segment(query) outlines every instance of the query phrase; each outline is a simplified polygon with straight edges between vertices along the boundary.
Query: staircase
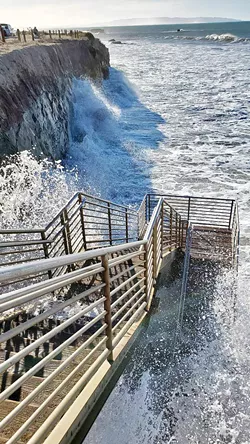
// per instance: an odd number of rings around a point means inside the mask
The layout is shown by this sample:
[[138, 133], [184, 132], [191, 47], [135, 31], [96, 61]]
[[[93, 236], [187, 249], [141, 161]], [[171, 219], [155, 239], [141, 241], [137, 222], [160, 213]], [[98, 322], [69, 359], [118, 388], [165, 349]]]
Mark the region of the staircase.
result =
[[[178, 250], [184, 251], [188, 247], [190, 258], [219, 262], [229, 267], [237, 266], [239, 230], [238, 211], [236, 201], [190, 197], [146, 195], [138, 211], [82, 193], [77, 193], [46, 227], [27, 230], [0, 230], [1, 242], [0, 286], [2, 293], [0, 297], [0, 442], [37, 444], [41, 443], [52, 444], [66, 423], [68, 428], [61, 442], [70, 442], [78, 426], [86, 417], [97, 396], [98, 390], [111, 375], [131, 339], [149, 310], [155, 290], [158, 275], [168, 256]], [[192, 242], [185, 241], [192, 229]], [[73, 413], [77, 416], [70, 426]]]

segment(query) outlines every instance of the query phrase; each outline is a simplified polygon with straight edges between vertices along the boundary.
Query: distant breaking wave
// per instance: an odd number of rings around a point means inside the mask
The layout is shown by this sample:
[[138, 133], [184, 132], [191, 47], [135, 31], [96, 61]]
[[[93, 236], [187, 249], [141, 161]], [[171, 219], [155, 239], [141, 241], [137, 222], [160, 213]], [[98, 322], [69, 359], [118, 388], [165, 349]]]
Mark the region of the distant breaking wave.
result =
[[205, 40], [210, 41], [220, 42], [235, 43], [249, 43], [250, 39], [248, 38], [241, 38], [232, 34], [227, 33], [229, 34], [212, 34], [205, 36], [185, 36], [181, 35], [175, 36], [165, 36], [165, 39], [172, 39], [176, 40], [177, 39], [184, 40], [205, 41]]

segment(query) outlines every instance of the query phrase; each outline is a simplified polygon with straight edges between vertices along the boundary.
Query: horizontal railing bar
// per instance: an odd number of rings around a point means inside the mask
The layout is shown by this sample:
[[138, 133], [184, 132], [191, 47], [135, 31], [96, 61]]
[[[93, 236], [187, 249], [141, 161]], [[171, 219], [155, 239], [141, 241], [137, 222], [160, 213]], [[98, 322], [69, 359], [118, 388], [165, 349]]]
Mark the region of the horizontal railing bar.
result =
[[53, 227], [53, 228], [49, 233], [49, 230], [46, 231], [46, 240], [51, 238], [54, 242], [56, 238], [57, 238], [59, 233], [61, 233], [64, 228], [64, 225], [63, 227], [62, 223], [61, 219], [60, 219], [57, 225]]
[[112, 297], [125, 286], [130, 282], [135, 279], [136, 279], [138, 275], [140, 275], [142, 271], [140, 271], [136, 273], [131, 277], [126, 280], [126, 282], [124, 282], [118, 286], [113, 290], [110, 293], [111, 297]]
[[147, 304], [145, 301], [136, 311], [131, 317], [130, 319], [117, 335], [113, 341], [113, 347], [115, 348], [120, 341], [124, 336], [128, 330], [135, 321], [139, 315], [140, 314], [142, 313], [147, 305]]
[[[78, 193], [85, 197], [91, 198], [97, 201], [105, 202], [105, 203], [113, 205], [117, 207], [122, 208], [126, 210], [128, 209], [127, 207], [122, 205], [111, 202], [112, 201], [105, 200], [101, 198], [90, 195], [86, 193], [80, 193], [82, 192]], [[137, 212], [131, 209], [128, 210], [131, 212], [137, 214]]]
[[[146, 278], [144, 277], [137, 282], [124, 293], [115, 301], [111, 304], [111, 311], [118, 305], [133, 291], [141, 284], [145, 281]], [[139, 289], [141, 290], [147, 287], [144, 285]]]
[[[56, 394], [59, 390], [60, 392], [63, 384], [64, 385], [68, 383], [70, 377], [71, 378], [79, 369], [79, 367], [83, 367], [85, 364], [89, 359], [89, 355], [94, 353], [94, 350], [88, 354], [83, 360], [61, 383], [52, 393], [42, 404], [40, 407], [44, 405], [45, 404], [47, 405]], [[12, 393], [17, 390], [17, 386], [20, 387], [20, 380], [23, 379], [22, 384], [28, 378], [24, 378], [28, 373], [32, 376], [33, 373], [34, 375], [34, 368], [39, 366], [40, 362], [39, 364], [37, 364], [33, 367], [26, 373], [22, 376], [7, 389], [5, 391], [0, 394], [0, 399], [4, 393], [8, 391]], [[88, 324], [92, 326], [96, 323], [94, 318], [91, 322], [90, 322], [84, 327], [81, 330], [85, 330], [84, 329]], [[39, 408], [33, 413], [32, 417], [34, 418], [33, 415], [37, 416], [40, 412]], [[95, 350], [99, 348], [101, 344], [98, 344], [95, 348]], [[79, 330], [79, 331], [72, 336], [72, 337], [77, 335], [78, 334], [80, 330]], [[70, 337], [62, 346], [63, 345], [71, 339]], [[19, 433], [22, 428], [22, 427], [18, 429]], [[14, 386], [15, 384], [15, 388], [13, 392], [13, 385]], [[55, 351], [61, 347], [56, 347], [58, 348], [53, 351]], [[48, 356], [42, 360], [45, 360], [49, 355]], [[51, 355], [55, 352], [52, 352]], [[8, 390], [8, 389], [12, 389], [12, 390]], [[36, 372], [37, 374], [37, 369]]]
[[96, 202], [91, 202], [88, 200], [86, 200], [86, 204], [94, 206], [98, 205], [97, 206], [99, 207], [97, 208], [102, 208], [106, 210], [115, 211], [119, 212], [121, 214], [125, 214], [126, 212], [126, 210], [125, 209], [121, 211], [122, 210], [116, 209], [111, 207], [111, 203], [109, 208], [108, 203], [107, 206], [105, 206], [103, 205], [98, 203], [98, 204], [94, 203]]
[[[136, 264], [135, 264], [126, 269], [112, 277], [110, 277], [110, 281], [111, 283], [115, 281], [121, 277], [125, 275], [124, 274], [128, 273], [128, 272], [136, 269], [136, 267], [142, 265], [140, 264], [144, 264], [144, 261], [140, 262], [142, 263]], [[146, 270], [147, 269], [143, 268], [139, 271], [142, 272]]]
[[150, 193], [149, 193], [146, 195], [151, 197], [149, 198], [155, 197], [156, 199], [161, 197], [168, 198], [190, 199], [194, 199], [209, 200], [220, 201], [231, 202], [235, 202], [235, 200], [233, 199], [222, 198], [206, 197], [200, 196], [196, 196], [182, 195], [184, 196], [178, 195], [161, 194], [157, 193], [158, 194]]
[[79, 203], [78, 199], [79, 193], [75, 193], [72, 197], [67, 203], [64, 207], [61, 208], [61, 209], [55, 216], [50, 223], [46, 225], [45, 230], [46, 232], [54, 222], [58, 219], [59, 219], [64, 210], [65, 210], [76, 198]]
[[[72, 404], [72, 403], [77, 397], [83, 389], [87, 383], [92, 377], [96, 371], [106, 360], [110, 354], [110, 350], [106, 349], [102, 353], [90, 367], [86, 372], [74, 386], [61, 402], [54, 410], [52, 414], [46, 419], [42, 425], [32, 437], [29, 441], [29, 444], [36, 444], [44, 441], [45, 438], [48, 434], [48, 430], [51, 431], [56, 423], [68, 409]], [[61, 391], [62, 385], [63, 387], [65, 382], [64, 380], [56, 390]], [[50, 402], [50, 397], [45, 401], [46, 403]], [[8, 444], [15, 444], [15, 439], [13, 442]], [[37, 411], [42, 408], [41, 404]]]
[[[132, 297], [123, 305], [121, 307], [111, 318], [112, 323], [116, 320], [125, 309], [137, 298], [138, 294], [140, 294], [142, 290], [141, 288], [136, 294], [132, 295]], [[137, 302], [138, 304], [145, 296], [145, 292], [143, 295]], [[116, 324], [113, 329], [114, 332], [115, 330]], [[134, 307], [133, 305], [132, 309], [132, 311]], [[121, 321], [122, 322], [123, 322], [122, 318]]]
[[[0, 343], [6, 342], [15, 336], [25, 331], [31, 327], [37, 324], [53, 314], [66, 307], [71, 305], [80, 300], [92, 294], [92, 293], [102, 289], [106, 284], [101, 284], [86, 290], [78, 295], [77, 295], [72, 298], [58, 304], [57, 304], [50, 309], [40, 314], [29, 320], [22, 323], [16, 327], [9, 330], [5, 332], [0, 335]], [[106, 299], [101, 298], [97, 301], [103, 301]]]
[[[28, 258], [24, 259], [24, 258], [20, 260], [5, 262], [0, 262], [0, 266], [9, 266], [17, 264], [28, 263], [26, 262], [31, 262], [35, 261], [39, 259], [38, 255], [37, 257], [33, 258]], [[44, 255], [43, 253], [43, 257], [44, 259]]]
[[[30, 285], [30, 292], [28, 289], [23, 296], [18, 296], [20, 295], [15, 296], [7, 294], [8, 295], [3, 295], [6, 301], [2, 303], [1, 296], [0, 297], [1, 306], [0, 304], [0, 314], [16, 306], [20, 306], [26, 304], [26, 303], [59, 289], [64, 286], [66, 286], [78, 281], [94, 275], [98, 273], [103, 271], [103, 267], [98, 266], [100, 268], [92, 270], [84, 273], [84, 269], [81, 269], [82, 273], [72, 272], [77, 274], [68, 277], [69, 273], [65, 275], [61, 276], [57, 278], [53, 278], [47, 281], [46, 281], [45, 285], [40, 287], [40, 289], [34, 291]], [[58, 282], [54, 283], [53, 280], [58, 278]]]
[[44, 253], [44, 249], [42, 248], [35, 248], [33, 249], [24, 249], [18, 250], [4, 251], [0, 251], [0, 256], [15, 254], [24, 254], [32, 252], [43, 251]]
[[129, 260], [144, 254], [144, 252], [138, 250], [138, 251], [133, 252], [126, 255], [120, 256], [116, 258], [109, 259], [109, 268], [110, 268], [125, 262]]
[[[97, 301], [80, 311], [76, 314], [67, 320], [63, 322], [58, 326], [54, 328], [47, 333], [42, 336], [8, 359], [1, 364], [0, 365], [0, 374], [6, 371], [6, 370], [14, 365], [31, 352], [36, 349], [47, 341], [52, 338], [79, 319], [92, 310], [94, 306], [100, 305], [101, 301]], [[72, 335], [69, 339], [65, 341], [61, 344], [48, 355], [44, 358], [30, 370], [17, 380], [19, 381], [31, 371], [39, 367], [39, 369], [45, 366], [40, 364], [46, 363], [49, 359], [47, 358], [54, 359], [50, 356], [57, 356], [60, 350], [63, 350], [75, 335]], [[102, 314], [97, 316], [94, 320], [101, 318], [106, 314], [105, 310]], [[0, 393], [0, 401], [4, 399], [3, 396], [4, 392]], [[82, 328], [84, 328], [89, 324], [87, 324]], [[90, 327], [87, 327], [85, 331]], [[38, 372], [36, 370], [34, 374]], [[76, 333], [78, 334], [80, 330]], [[92, 320], [91, 323], [92, 326]]]
[[29, 229], [31, 228], [24, 229], [26, 228], [21, 229], [17, 229], [13, 228], [14, 229], [6, 229], [0, 230], [0, 234], [40, 234], [46, 230], [43, 228], [35, 228]]
[[86, 241], [86, 244], [101, 243], [113, 241], [123, 241], [125, 242], [127, 240], [133, 240], [133, 238], [132, 237], [127, 239], [125, 236], [122, 238], [114, 238], [113, 235], [111, 239], [108, 238], [108, 239], [101, 240], [103, 239], [88, 241]]
[[51, 242], [47, 240], [46, 241], [42, 240], [30, 240], [28, 241], [12, 241], [0, 242], [0, 248], [13, 247], [11, 246], [34, 245], [43, 245]]
[[[19, 413], [26, 406], [43, 390], [44, 390], [49, 383], [59, 374], [81, 353], [98, 337], [106, 330], [107, 324], [105, 324], [101, 327], [87, 340], [77, 349], [64, 361], [45, 379], [30, 393], [29, 393], [27, 397], [19, 403], [16, 408], [9, 413], [0, 423], [0, 430], [10, 423]], [[104, 339], [99, 343], [97, 347], [99, 347], [102, 342], [107, 341], [105, 336]], [[90, 352], [94, 352], [96, 347]]]
[[[139, 305], [143, 300], [146, 296], [145, 292], [134, 304], [122, 317], [113, 327], [112, 329], [113, 333], [117, 330], [122, 323], [126, 320], [135, 309], [135, 307]], [[134, 296], [130, 299], [132, 300], [134, 297]], [[123, 308], [122, 306], [121, 308]]]
[[18, 275], [20, 277], [28, 276], [28, 275], [43, 271], [48, 271], [61, 266], [68, 265], [87, 260], [95, 258], [103, 255], [117, 252], [122, 251], [133, 248], [138, 247], [145, 244], [147, 240], [135, 241], [137, 242], [126, 243], [114, 246], [97, 249], [93, 251], [88, 251], [80, 253], [53, 258], [43, 259], [38, 261], [31, 264], [7, 267], [0, 269], [0, 283], [9, 280], [14, 274], [14, 276]]
[[48, 276], [48, 273], [46, 272], [44, 273], [36, 274], [35, 276], [33, 275], [28, 276], [30, 277], [25, 277], [25, 278], [13, 281], [8, 281], [4, 283], [1, 282], [0, 287], [0, 288], [13, 285], [17, 283], [23, 282], [28, 280], [29, 281], [33, 281], [43, 276]]

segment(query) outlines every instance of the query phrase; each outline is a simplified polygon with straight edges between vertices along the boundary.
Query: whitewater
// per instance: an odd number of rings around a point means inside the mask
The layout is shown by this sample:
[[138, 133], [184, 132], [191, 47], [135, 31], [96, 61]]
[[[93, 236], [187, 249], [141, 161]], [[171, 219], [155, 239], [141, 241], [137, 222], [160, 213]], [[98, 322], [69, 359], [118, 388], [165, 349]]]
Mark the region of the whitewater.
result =
[[[227, 299], [232, 280], [229, 274], [222, 271], [210, 290], [209, 309], [203, 307], [198, 313], [200, 327], [205, 322], [206, 328], [197, 329], [198, 337], [196, 347], [187, 354], [181, 355], [174, 367], [161, 368], [160, 376], [149, 367], [145, 357], [140, 368], [128, 366], [86, 440], [87, 444], [98, 443], [101, 439], [112, 444], [168, 443], [189, 444], [250, 443], [250, 370], [249, 361], [250, 305], [248, 296], [250, 269], [250, 230], [249, 226], [250, 208], [250, 171], [249, 156], [250, 142], [249, 119], [250, 88], [250, 47], [246, 40], [250, 37], [227, 25], [225, 29], [207, 29], [203, 23], [202, 27], [185, 29], [172, 38], [165, 38], [169, 27], [148, 27], [107, 30], [103, 38], [110, 50], [112, 66], [109, 79], [100, 84], [76, 78], [73, 87], [73, 108], [70, 126], [70, 148], [66, 159], [53, 165], [48, 161], [37, 162], [29, 152], [20, 154], [19, 163], [3, 166], [0, 181], [2, 208], [0, 222], [2, 227], [42, 225], [49, 220], [76, 190], [82, 189], [117, 202], [137, 206], [145, 193], [154, 191], [178, 194], [235, 198], [239, 201], [241, 233], [240, 269], [234, 322], [230, 322], [232, 308]], [[174, 326], [171, 315], [177, 311], [178, 283], [169, 289], [168, 299], [162, 302], [163, 315], [159, 317], [157, 333], [159, 347], [154, 353], [155, 362], [168, 346]], [[113, 38], [122, 41], [123, 45], [113, 45], [107, 41]], [[110, 427], [105, 431], [103, 426], [105, 415], [109, 418]], [[126, 432], [120, 433], [121, 424], [126, 424]], [[121, 421], [116, 423], [118, 412], [122, 412]], [[150, 333], [144, 344], [150, 347]], [[173, 311], [166, 317], [170, 303]]]

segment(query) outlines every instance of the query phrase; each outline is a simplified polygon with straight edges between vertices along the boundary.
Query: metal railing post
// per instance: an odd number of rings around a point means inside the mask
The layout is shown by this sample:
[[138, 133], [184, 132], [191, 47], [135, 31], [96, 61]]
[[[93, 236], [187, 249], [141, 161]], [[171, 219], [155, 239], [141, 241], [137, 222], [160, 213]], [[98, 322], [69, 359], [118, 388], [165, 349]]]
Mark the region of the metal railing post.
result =
[[191, 199], [189, 196], [188, 201], [188, 209], [187, 222], [189, 222], [190, 217], [191, 203]]
[[170, 251], [172, 251], [172, 227], [173, 219], [172, 210], [172, 206], [170, 209]]
[[81, 193], [79, 193], [78, 198], [81, 205], [80, 211], [81, 223], [82, 229], [83, 243], [84, 249], [87, 250], [86, 236], [85, 227], [84, 215], [83, 206], [82, 208], [83, 201]]
[[104, 292], [105, 299], [104, 304], [104, 308], [106, 312], [105, 317], [105, 323], [107, 324], [106, 331], [105, 329], [107, 339], [106, 344], [107, 349], [111, 352], [110, 353], [108, 359], [111, 363], [114, 359], [113, 354], [113, 333], [112, 328], [111, 305], [110, 282], [109, 266], [108, 257], [108, 255], [101, 256], [102, 265], [104, 269], [103, 274], [103, 282], [105, 283]]
[[[44, 243], [43, 246], [45, 258], [49, 258], [48, 245], [47, 243]], [[43, 241], [47, 241], [46, 236], [44, 231], [41, 232], [41, 237]], [[48, 276], [50, 280], [53, 277], [52, 272], [51, 270], [48, 270]]]
[[164, 242], [164, 202], [162, 202], [161, 217], [161, 258], [163, 258]]
[[150, 219], [151, 205], [151, 197], [149, 193], [148, 195], [148, 222]]
[[145, 248], [144, 252], [145, 260], [145, 277], [146, 293], [147, 309], [149, 309], [150, 293], [150, 284], [149, 286], [150, 279], [150, 275], [148, 255], [148, 243], [146, 243], [144, 248]]
[[109, 232], [109, 237], [110, 245], [112, 245], [112, 227], [111, 212], [110, 204], [108, 201], [108, 216]]
[[129, 236], [128, 221], [128, 212], [127, 207], [125, 211], [125, 215], [126, 231], [126, 241], [128, 244], [129, 240]]
[[65, 211], [64, 210], [60, 216], [61, 221], [61, 225], [63, 226], [62, 234], [63, 234], [64, 243], [64, 247], [65, 253], [66, 255], [70, 254], [70, 250], [68, 240], [66, 225], [65, 215]]
[[157, 223], [156, 223], [153, 230], [153, 278], [156, 279], [157, 277], [157, 270], [158, 266], [157, 261]]
[[179, 231], [178, 229], [179, 233], [179, 239], [178, 246], [179, 248], [183, 245], [180, 244], [182, 244], [181, 239], [181, 217], [179, 217]]
[[178, 248], [178, 219], [177, 212], [175, 218], [175, 222], [176, 228], [175, 226], [176, 240], [176, 248]]
[[232, 201], [231, 206], [230, 215], [229, 220], [229, 224], [228, 228], [230, 229], [231, 228], [231, 224], [233, 215], [234, 201]]

